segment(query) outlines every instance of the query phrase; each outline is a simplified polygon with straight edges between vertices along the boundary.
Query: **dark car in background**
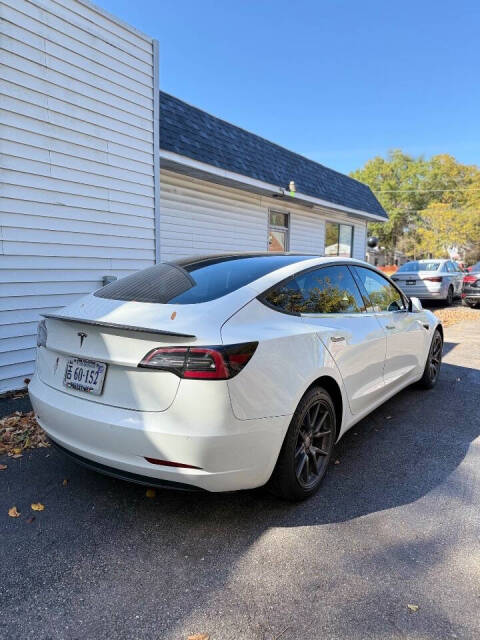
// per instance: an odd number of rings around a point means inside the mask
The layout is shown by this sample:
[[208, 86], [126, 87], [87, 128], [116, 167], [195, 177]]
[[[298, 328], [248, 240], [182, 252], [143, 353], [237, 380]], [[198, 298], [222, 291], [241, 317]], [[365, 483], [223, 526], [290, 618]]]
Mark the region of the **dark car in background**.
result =
[[463, 281], [462, 298], [465, 303], [466, 304], [471, 307], [476, 308], [480, 307], [480, 261], [470, 268], [469, 273], [463, 277]]

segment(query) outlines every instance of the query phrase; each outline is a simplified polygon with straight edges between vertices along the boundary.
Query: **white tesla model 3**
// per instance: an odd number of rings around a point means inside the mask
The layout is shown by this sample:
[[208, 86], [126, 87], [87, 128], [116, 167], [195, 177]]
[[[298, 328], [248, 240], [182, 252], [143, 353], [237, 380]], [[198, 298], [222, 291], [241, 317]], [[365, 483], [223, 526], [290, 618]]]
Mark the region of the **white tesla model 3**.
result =
[[335, 442], [360, 419], [407, 385], [418, 382], [425, 388], [433, 387], [439, 375], [444, 334], [436, 316], [422, 308], [418, 300], [408, 298], [382, 273], [358, 260], [289, 254], [233, 254], [193, 258], [160, 264], [113, 282], [56, 313], [46, 315], [39, 326], [37, 368], [28, 390], [40, 424], [63, 451], [97, 471], [149, 485], [217, 491], [245, 489], [268, 484], [276, 493], [292, 501], [306, 498], [317, 490], [327, 468]]

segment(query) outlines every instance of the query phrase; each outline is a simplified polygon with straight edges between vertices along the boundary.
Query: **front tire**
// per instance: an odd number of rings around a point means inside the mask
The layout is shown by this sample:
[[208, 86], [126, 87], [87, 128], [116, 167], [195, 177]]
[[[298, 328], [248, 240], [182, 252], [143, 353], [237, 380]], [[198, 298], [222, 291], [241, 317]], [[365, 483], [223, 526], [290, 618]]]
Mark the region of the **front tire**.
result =
[[443, 345], [443, 340], [440, 331], [436, 329], [432, 340], [423, 375], [418, 384], [422, 389], [432, 389], [438, 381], [441, 365]]
[[306, 392], [299, 404], [293, 416], [279, 455], [275, 469], [269, 482], [269, 489], [276, 495], [290, 501], [301, 501], [311, 496], [318, 490], [329, 464], [336, 436], [336, 417], [334, 404], [329, 394], [322, 387], [315, 387]]

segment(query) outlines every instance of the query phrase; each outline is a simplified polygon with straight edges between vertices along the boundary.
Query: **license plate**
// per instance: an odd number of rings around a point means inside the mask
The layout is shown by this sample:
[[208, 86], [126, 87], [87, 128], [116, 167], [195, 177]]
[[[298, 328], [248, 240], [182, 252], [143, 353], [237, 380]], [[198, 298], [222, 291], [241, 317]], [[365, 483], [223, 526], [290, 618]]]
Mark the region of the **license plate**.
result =
[[406, 284], [409, 285], [414, 285], [416, 284], [416, 280], [406, 280]]
[[107, 368], [106, 363], [78, 358], [69, 358], [66, 364], [65, 373], [63, 382], [64, 386], [95, 395], [101, 395], [103, 388], [104, 380]]

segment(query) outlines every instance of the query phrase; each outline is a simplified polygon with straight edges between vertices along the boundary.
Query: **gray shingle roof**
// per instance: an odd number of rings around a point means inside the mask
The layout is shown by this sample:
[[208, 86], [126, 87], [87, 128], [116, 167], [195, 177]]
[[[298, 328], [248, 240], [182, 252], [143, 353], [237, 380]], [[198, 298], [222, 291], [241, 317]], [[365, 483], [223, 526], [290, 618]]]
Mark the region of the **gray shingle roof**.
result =
[[160, 91], [160, 149], [174, 152], [192, 159], [281, 187], [286, 188], [291, 180], [295, 181], [297, 192], [322, 199], [335, 204], [388, 218], [386, 213], [368, 186], [254, 134], [211, 115], [168, 94]]

